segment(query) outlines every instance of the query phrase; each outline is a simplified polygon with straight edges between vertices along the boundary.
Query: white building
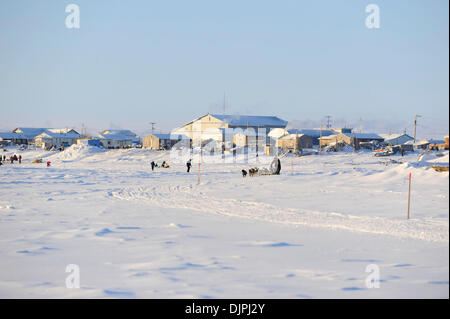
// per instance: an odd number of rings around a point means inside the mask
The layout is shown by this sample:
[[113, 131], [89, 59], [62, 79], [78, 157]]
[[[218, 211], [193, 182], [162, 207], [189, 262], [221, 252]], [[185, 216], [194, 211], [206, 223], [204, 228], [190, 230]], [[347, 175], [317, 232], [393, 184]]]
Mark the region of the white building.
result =
[[101, 132], [100, 132], [99, 136], [102, 136], [108, 139], [114, 140], [112, 139], [115, 137], [120, 137], [122, 141], [128, 139], [132, 141], [132, 143], [140, 144], [140, 138], [133, 132], [129, 130], [112, 129], [108, 129]]
[[67, 147], [77, 143], [77, 139], [80, 138], [80, 134], [72, 129], [45, 129], [45, 131], [34, 138], [34, 142], [37, 147], [41, 147], [47, 149], [54, 147]]
[[381, 137], [384, 138], [384, 143], [388, 144], [397, 145], [401, 145], [405, 144], [410, 141], [412, 141], [415, 139], [414, 138], [405, 133], [403, 134], [380, 134]]

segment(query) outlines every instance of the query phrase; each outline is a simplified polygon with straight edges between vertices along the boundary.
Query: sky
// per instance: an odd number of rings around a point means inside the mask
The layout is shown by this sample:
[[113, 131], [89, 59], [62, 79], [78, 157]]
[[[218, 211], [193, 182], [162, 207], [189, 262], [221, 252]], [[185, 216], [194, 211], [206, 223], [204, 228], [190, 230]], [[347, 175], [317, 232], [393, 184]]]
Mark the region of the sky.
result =
[[[276, 115], [295, 126], [318, 127], [329, 114], [333, 126], [349, 126], [365, 132], [413, 132], [413, 116], [419, 113], [418, 136], [442, 137], [449, 131], [449, 0], [397, 0], [393, 1], [329, 0], [271, 0], [138, 1], [88, 0], [1, 0], [0, 5], [0, 129], [5, 130], [21, 126], [81, 128], [82, 123], [92, 135], [106, 128], [132, 129], [139, 134], [149, 131], [153, 121], [157, 131], [166, 132], [208, 112], [249, 115]], [[67, 29], [65, 22], [67, 15], [64, 8], [72, 3], [80, 7], [80, 29]], [[378, 4], [380, 11], [380, 28], [366, 28], [366, 5]]]

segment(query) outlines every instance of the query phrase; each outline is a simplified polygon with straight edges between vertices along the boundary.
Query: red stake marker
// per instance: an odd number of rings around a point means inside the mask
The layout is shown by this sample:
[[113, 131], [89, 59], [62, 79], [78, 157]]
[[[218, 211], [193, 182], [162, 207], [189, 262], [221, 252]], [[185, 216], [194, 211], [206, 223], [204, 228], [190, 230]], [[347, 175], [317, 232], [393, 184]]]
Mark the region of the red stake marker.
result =
[[410, 217], [410, 199], [411, 183], [411, 171], [409, 174], [409, 180], [408, 197], [408, 204], [407, 215], [407, 219], [411, 218]]

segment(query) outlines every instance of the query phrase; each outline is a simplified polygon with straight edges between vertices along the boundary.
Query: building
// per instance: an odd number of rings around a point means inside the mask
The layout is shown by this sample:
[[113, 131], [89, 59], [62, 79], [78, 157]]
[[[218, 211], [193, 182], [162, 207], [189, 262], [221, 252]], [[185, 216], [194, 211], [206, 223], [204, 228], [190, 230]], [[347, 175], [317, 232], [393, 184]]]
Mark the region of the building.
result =
[[276, 146], [284, 150], [287, 150], [292, 152], [296, 152], [302, 150], [302, 149], [311, 148], [313, 147], [313, 142], [311, 137], [304, 134], [290, 134], [283, 136], [276, 141]]
[[432, 150], [444, 150], [448, 149], [448, 145], [445, 140], [440, 140], [430, 139], [429, 142], [429, 149]]
[[41, 134], [48, 130], [47, 128], [32, 128], [18, 127], [11, 132], [20, 134], [25, 137], [26, 140], [27, 138], [27, 143], [29, 144], [33, 144], [36, 137]]
[[[142, 145], [144, 148], [148, 148], [156, 150], [168, 150], [172, 148], [175, 144], [184, 139], [186, 142], [190, 142], [189, 137], [179, 134], [180, 135], [168, 134], [158, 134], [150, 134], [144, 137], [143, 140]], [[186, 145], [190, 145], [190, 143]]]
[[108, 129], [101, 132], [100, 131], [100, 135], [106, 138], [109, 136], [113, 137], [117, 137], [128, 138], [132, 141], [132, 145], [133, 143], [138, 144], [140, 144], [140, 138], [133, 132], [129, 130], [113, 129]]
[[106, 135], [98, 134], [97, 138], [103, 146], [105, 148], [109, 149], [130, 148], [133, 146], [133, 140], [131, 137], [123, 135], [117, 134], [104, 134]]
[[384, 138], [384, 143], [388, 145], [401, 145], [405, 144], [410, 141], [412, 141], [415, 139], [414, 138], [405, 133], [401, 134], [380, 134], [381, 137]]
[[45, 149], [49, 149], [55, 147], [57, 148], [62, 147], [67, 147], [77, 143], [77, 140], [81, 137], [79, 133], [72, 129], [46, 129], [45, 131], [34, 138], [34, 143], [37, 147], [41, 147]]
[[330, 129], [289, 129], [275, 128], [277, 129], [272, 129], [269, 134], [269, 136], [275, 139], [281, 138], [283, 136], [290, 134], [300, 134], [304, 135], [309, 136], [312, 140], [313, 145], [319, 145], [319, 138], [321, 137], [334, 135], [338, 134], [336, 132]]
[[[258, 135], [262, 131], [264, 135], [268, 135], [271, 129], [278, 128], [286, 128], [287, 122], [275, 116], [254, 116], [210, 114], [209, 113], [192, 121], [172, 131], [172, 134], [179, 134], [188, 136], [191, 140], [202, 139], [206, 139], [205, 135], [210, 134], [207, 132], [217, 132], [217, 129], [236, 129], [234, 133], [237, 134], [240, 129], [242, 133], [248, 128], [253, 129], [258, 131]], [[215, 134], [219, 138], [220, 134]]]
[[28, 144], [28, 139], [27, 141], [26, 137], [19, 133], [5, 132], [0, 132], [0, 145], [17, 144], [21, 145], [24, 144]]
[[340, 133], [340, 134], [328, 136], [320, 138], [320, 147], [326, 146], [335, 145], [339, 143], [344, 143], [350, 145], [356, 149], [360, 149], [362, 143], [367, 143], [371, 142], [380, 143], [384, 141], [382, 137], [376, 134], [372, 133]]
[[428, 140], [424, 139], [422, 140], [421, 140], [413, 144], [415, 149], [421, 149], [425, 150], [429, 148], [430, 142]]

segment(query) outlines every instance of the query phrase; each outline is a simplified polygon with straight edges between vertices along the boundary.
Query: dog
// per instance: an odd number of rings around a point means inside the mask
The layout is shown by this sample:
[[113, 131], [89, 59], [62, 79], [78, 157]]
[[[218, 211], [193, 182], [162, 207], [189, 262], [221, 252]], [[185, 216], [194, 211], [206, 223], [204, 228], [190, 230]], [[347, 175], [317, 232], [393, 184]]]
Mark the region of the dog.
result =
[[245, 178], [247, 174], [247, 171], [246, 170], [242, 170], [242, 177]]
[[252, 177], [256, 175], [258, 171], [258, 168], [250, 168], [249, 171], [249, 175]]

